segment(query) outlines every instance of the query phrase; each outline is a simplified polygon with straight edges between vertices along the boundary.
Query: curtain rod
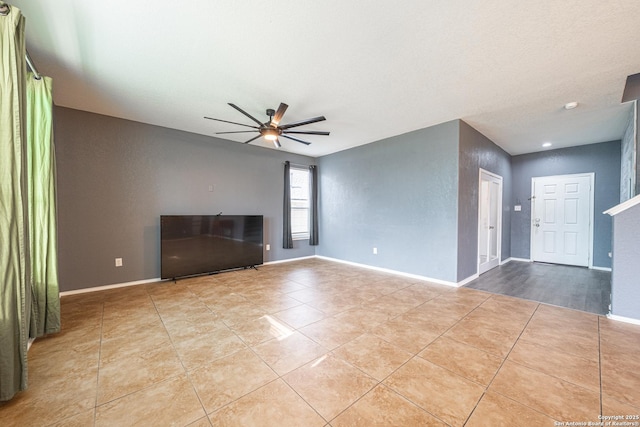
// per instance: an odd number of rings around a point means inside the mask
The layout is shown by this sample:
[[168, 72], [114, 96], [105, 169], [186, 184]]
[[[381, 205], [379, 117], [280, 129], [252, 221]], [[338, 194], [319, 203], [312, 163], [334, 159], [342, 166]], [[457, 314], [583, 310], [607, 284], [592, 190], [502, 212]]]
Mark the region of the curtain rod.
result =
[[27, 64], [33, 73], [35, 79], [40, 80], [41, 78], [41, 76], [37, 70], [28, 52], [28, 51], [25, 50], [26, 54], [25, 55]]
[[308, 165], [298, 164], [291, 162], [289, 162], [290, 166], [301, 168], [307, 168], [311, 166], [317, 166], [315, 165]]

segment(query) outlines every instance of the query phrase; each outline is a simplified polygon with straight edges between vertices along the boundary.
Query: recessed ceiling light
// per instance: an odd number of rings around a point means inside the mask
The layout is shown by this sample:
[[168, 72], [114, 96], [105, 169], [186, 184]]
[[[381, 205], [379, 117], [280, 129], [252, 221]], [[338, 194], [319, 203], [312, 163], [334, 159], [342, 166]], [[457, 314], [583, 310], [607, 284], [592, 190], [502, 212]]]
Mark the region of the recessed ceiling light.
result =
[[553, 145], [552, 144], [551, 142], [546, 142], [542, 144], [542, 147], [547, 148]]
[[578, 106], [578, 102], [577, 102], [573, 101], [575, 102], [570, 102], [564, 105], [564, 107], [566, 110], [570, 110], [576, 108]]

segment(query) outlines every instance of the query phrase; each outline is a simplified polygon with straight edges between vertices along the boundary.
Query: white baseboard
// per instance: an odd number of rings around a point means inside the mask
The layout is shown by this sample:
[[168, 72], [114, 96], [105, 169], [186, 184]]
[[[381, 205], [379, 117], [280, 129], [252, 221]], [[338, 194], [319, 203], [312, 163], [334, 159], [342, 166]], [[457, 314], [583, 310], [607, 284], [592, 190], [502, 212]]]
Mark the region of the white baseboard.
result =
[[[406, 277], [442, 285], [454, 287], [461, 287], [479, 277], [477, 273], [459, 282], [453, 282], [404, 272], [347, 261], [334, 258], [317, 255], [307, 256], [266, 262], [262, 265], [270, 265], [297, 261], [316, 258], [355, 266]], [[163, 281], [161, 278], [150, 279], [121, 283], [95, 287], [60, 292], [60, 297], [71, 295], [108, 290]]]
[[532, 260], [530, 259], [519, 258], [513, 257], [511, 257], [509, 258], [502, 263], [504, 263], [512, 261], [523, 262], [532, 262]]
[[268, 265], [279, 264], [284, 263], [297, 261], [316, 258], [316, 255], [310, 255], [312, 256], [307, 256], [287, 259], [264, 262], [263, 265]]
[[325, 260], [364, 268], [372, 270], [396, 275], [415, 279], [443, 285], [447, 286], [456, 287], [462, 286], [457, 283], [428, 277], [399, 271], [395, 270], [378, 267], [373, 266], [334, 258], [316, 255], [317, 258]]
[[138, 285], [159, 282], [163, 279], [157, 278], [153, 278], [155, 279], [150, 279], [128, 282], [95, 287], [78, 289], [76, 290], [66, 291], [60, 292], [60, 297], [64, 296], [91, 292], [107, 290]]
[[[526, 259], [520, 258], [511, 257], [501, 262], [501, 265], [506, 264], [506, 263], [511, 261], [524, 262], [530, 262], [528, 263], [534, 262], [530, 259]], [[595, 270], [606, 271], [611, 272], [612, 270], [611, 268], [603, 267], [591, 266], [588, 268]]]
[[610, 313], [606, 315], [606, 317], [612, 320], [628, 323], [638, 325], [640, 325], [640, 319], [637, 319], [620, 316], [614, 315]]
[[[148, 279], [114, 284], [95, 287], [85, 288], [75, 290], [67, 291], [60, 292], [60, 297], [65, 296], [86, 293], [106, 290], [139, 285], [144, 284], [159, 282], [164, 279], [158, 278], [154, 278], [152, 279]], [[315, 258], [315, 254], [311, 256], [301, 257], [267, 262], [262, 264], [263, 265], [275, 264], [296, 261], [300, 260], [307, 259]]]
[[472, 275], [461, 281], [457, 282], [456, 286], [459, 287], [465, 286], [465, 285], [478, 278], [479, 276], [479, 274], [475, 273], [477, 274]]

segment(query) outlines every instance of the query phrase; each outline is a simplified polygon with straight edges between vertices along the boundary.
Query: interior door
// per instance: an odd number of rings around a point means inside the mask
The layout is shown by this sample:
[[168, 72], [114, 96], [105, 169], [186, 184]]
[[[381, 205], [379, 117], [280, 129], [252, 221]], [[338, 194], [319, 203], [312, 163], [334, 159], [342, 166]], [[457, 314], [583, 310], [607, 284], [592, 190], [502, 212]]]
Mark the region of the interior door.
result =
[[502, 195], [502, 177], [483, 170], [480, 170], [478, 241], [478, 273], [481, 274], [499, 265], [500, 261], [501, 225]]
[[533, 178], [532, 182], [533, 192], [532, 202], [531, 251], [533, 261], [582, 266], [589, 266], [589, 262], [591, 250], [592, 174], [585, 175], [568, 175]]

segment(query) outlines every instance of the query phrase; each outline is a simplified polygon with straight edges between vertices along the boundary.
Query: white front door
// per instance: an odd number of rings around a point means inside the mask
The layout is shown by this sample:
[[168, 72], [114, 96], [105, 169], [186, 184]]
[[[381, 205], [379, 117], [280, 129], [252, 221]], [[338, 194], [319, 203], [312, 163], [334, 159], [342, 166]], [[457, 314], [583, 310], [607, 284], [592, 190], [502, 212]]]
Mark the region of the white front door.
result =
[[532, 204], [531, 248], [533, 261], [581, 266], [589, 266], [591, 250], [591, 223], [593, 207], [592, 192], [593, 174], [580, 174], [532, 178], [533, 191]]
[[481, 274], [499, 265], [500, 261], [501, 239], [501, 221], [502, 199], [502, 177], [483, 170], [480, 170], [478, 240], [478, 274]]

